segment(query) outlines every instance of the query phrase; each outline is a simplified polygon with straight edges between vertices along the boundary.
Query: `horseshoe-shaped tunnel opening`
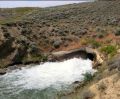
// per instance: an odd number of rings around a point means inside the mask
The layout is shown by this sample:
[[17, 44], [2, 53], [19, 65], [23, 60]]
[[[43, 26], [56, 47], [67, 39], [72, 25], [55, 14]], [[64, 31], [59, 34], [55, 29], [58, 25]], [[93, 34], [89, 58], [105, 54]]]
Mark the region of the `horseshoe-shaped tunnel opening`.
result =
[[87, 53], [87, 58], [88, 58], [93, 61], [96, 59], [96, 55], [92, 53]]

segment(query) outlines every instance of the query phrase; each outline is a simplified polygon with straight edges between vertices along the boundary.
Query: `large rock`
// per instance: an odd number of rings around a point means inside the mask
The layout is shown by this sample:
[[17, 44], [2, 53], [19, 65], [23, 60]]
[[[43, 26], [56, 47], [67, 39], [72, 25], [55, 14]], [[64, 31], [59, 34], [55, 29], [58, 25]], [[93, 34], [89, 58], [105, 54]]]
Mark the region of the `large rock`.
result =
[[75, 50], [65, 51], [54, 52], [51, 54], [50, 59], [55, 61], [56, 60], [60, 61], [65, 59], [69, 59], [75, 57], [80, 57], [84, 59], [87, 59], [88, 58], [93, 61], [93, 66], [94, 68], [98, 66], [99, 65], [101, 65], [103, 61], [101, 57], [99, 52], [94, 49], [86, 47], [82, 48], [76, 49]]
[[2, 75], [6, 74], [6, 69], [0, 69], [0, 75]]

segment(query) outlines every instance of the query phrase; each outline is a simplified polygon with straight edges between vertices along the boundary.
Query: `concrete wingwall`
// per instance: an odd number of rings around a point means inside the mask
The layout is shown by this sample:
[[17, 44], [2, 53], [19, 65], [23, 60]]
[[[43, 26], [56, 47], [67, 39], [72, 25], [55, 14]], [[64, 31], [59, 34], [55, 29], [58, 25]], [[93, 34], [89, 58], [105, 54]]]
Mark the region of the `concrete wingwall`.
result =
[[55, 52], [51, 53], [50, 58], [51, 60], [56, 61], [62, 61], [66, 59], [69, 59], [75, 57], [79, 58], [80, 57], [84, 59], [89, 59], [93, 61], [93, 66], [94, 68], [102, 64], [103, 61], [100, 54], [97, 50], [91, 48], [85, 47], [81, 48], [68, 51], [63, 51]]

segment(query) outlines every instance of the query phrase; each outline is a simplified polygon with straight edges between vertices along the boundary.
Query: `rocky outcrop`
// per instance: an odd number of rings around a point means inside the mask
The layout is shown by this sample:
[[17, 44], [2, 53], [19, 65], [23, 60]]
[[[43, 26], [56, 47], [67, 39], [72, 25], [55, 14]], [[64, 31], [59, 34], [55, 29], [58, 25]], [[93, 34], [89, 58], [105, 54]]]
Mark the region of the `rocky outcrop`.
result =
[[0, 69], [0, 75], [2, 75], [6, 74], [6, 69]]
[[68, 51], [64, 51], [54, 52], [51, 54], [50, 59], [55, 61], [56, 60], [61, 61], [62, 60], [69, 59], [75, 57], [80, 57], [84, 59], [88, 59], [87, 58], [93, 61], [93, 66], [94, 68], [98, 66], [99, 65], [101, 65], [103, 61], [101, 57], [99, 52], [94, 49], [86, 47], [78, 49]]
[[38, 47], [34, 41], [30, 41], [26, 36], [22, 35], [18, 35], [19, 33], [20, 32], [16, 33], [10, 32], [8, 28], [9, 28], [8, 26], [14, 26], [11, 24], [12, 25], [8, 24], [10, 25], [7, 24], [7, 26], [5, 24], [4, 26], [0, 26], [0, 52], [1, 50], [0, 57], [0, 68], [4, 68], [8, 67], [12, 65], [22, 64], [33, 63], [37, 61], [37, 62], [40, 61], [41, 61], [41, 56], [42, 58], [41, 51]]

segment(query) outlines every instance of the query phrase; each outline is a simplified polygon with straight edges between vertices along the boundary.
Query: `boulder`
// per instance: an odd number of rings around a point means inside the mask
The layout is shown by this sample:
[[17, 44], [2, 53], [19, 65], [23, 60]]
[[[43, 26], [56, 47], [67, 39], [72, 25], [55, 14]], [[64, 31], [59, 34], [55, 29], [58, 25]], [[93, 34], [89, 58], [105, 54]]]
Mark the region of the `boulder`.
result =
[[6, 69], [0, 69], [0, 75], [2, 75], [6, 74]]

